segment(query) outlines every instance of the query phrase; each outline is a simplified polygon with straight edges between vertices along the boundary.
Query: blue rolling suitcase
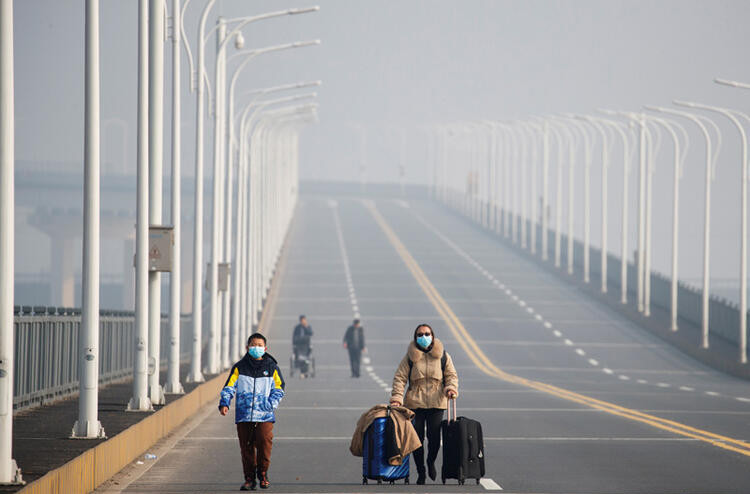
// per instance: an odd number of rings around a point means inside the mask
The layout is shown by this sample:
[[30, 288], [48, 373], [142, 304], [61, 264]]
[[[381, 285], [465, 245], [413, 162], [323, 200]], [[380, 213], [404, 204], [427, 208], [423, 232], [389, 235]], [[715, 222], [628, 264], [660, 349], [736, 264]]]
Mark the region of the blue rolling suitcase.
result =
[[404, 458], [401, 465], [394, 466], [389, 464], [386, 452], [386, 429], [390, 417], [375, 419], [365, 432], [363, 444], [363, 484], [368, 484], [368, 479], [376, 480], [379, 485], [384, 481], [389, 481], [392, 485], [397, 480], [404, 479], [406, 485], [409, 483], [409, 476], [410, 472], [409, 467], [410, 459], [409, 454]]

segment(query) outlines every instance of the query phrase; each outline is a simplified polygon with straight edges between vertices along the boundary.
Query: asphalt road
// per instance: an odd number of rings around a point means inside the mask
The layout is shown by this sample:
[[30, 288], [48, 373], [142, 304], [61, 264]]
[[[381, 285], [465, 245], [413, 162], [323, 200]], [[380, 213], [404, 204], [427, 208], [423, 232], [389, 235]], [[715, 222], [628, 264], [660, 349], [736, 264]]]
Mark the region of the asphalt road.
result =
[[[374, 404], [387, 401], [390, 381], [418, 322], [429, 322], [454, 359], [460, 378], [459, 414], [481, 420], [484, 429], [487, 476], [506, 492], [545, 493], [750, 493], [750, 450], [743, 442], [750, 437], [750, 387], [747, 382], [720, 374], [687, 357], [464, 222], [431, 203], [303, 196], [289, 239], [289, 249], [268, 334], [270, 350], [288, 375], [291, 330], [299, 314], [306, 313], [313, 327], [317, 377], [305, 380], [287, 377], [287, 393], [278, 412], [270, 476], [272, 492], [480, 492], [493, 485], [473, 485], [361, 485], [361, 460], [350, 455], [348, 445], [358, 416]], [[243, 479], [233, 419], [210, 411], [191, 431], [168, 448], [150, 468], [124, 490], [129, 493], [236, 492]], [[347, 355], [340, 341], [355, 312], [361, 314], [371, 361], [359, 379], [350, 378]]]

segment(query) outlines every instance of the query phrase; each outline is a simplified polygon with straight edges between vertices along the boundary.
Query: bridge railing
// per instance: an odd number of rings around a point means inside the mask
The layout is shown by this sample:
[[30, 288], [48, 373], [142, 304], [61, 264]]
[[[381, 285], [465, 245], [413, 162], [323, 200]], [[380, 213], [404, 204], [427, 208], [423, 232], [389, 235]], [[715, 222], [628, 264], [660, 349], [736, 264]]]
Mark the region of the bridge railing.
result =
[[[78, 340], [81, 323], [81, 309], [35, 306], [15, 307], [14, 327], [15, 349], [14, 398], [14, 410], [29, 408], [76, 394], [79, 390], [78, 359]], [[99, 374], [100, 385], [128, 379], [132, 376], [134, 358], [135, 322], [134, 313], [125, 311], [100, 311], [99, 345], [100, 349]], [[180, 353], [182, 361], [189, 358], [192, 333], [190, 317], [182, 316], [181, 321]], [[161, 366], [166, 365], [169, 343], [166, 316], [162, 316], [161, 347]]]

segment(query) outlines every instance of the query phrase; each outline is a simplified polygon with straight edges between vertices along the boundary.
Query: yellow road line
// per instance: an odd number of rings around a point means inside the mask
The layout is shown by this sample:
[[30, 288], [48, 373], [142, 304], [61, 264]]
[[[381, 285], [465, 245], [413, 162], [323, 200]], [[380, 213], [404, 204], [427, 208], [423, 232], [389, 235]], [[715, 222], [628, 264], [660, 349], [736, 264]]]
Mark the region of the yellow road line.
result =
[[364, 203], [367, 208], [439, 314], [445, 321], [462, 348], [477, 367], [486, 374], [504, 381], [528, 387], [566, 400], [575, 402], [617, 416], [645, 424], [665, 431], [699, 440], [723, 449], [750, 456], [750, 444], [739, 440], [624, 407], [577, 393], [555, 386], [509, 374], [496, 366], [479, 347], [475, 341], [429, 279], [386, 221], [372, 203]]

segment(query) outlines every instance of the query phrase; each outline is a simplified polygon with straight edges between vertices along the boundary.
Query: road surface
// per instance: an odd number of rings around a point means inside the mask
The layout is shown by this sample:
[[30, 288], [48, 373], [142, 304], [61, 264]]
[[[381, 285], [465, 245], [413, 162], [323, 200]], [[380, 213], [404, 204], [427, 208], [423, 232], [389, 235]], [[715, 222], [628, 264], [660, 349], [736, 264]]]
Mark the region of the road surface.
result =
[[[291, 331], [299, 314], [306, 314], [313, 327], [317, 377], [305, 380], [287, 377], [286, 395], [278, 412], [270, 476], [272, 492], [476, 492], [500, 488], [507, 492], [540, 493], [750, 493], [750, 448], [743, 442], [750, 437], [750, 387], [747, 382], [718, 373], [687, 357], [477, 229], [433, 203], [387, 199], [368, 200], [351, 197], [303, 196], [290, 235], [275, 305], [268, 328], [269, 349], [288, 375]], [[431, 484], [425, 485], [361, 485], [361, 460], [350, 455], [348, 445], [358, 416], [370, 406], [387, 401], [393, 373], [418, 322], [429, 322], [454, 359], [460, 378], [459, 414], [480, 420], [484, 427], [487, 479], [482, 485]], [[220, 417], [212, 406], [186, 435], [165, 448], [165, 453], [123, 484], [127, 493], [236, 492], [242, 482], [241, 461], [232, 417]], [[341, 338], [356, 313], [362, 317], [370, 360], [359, 379], [351, 378]]]

